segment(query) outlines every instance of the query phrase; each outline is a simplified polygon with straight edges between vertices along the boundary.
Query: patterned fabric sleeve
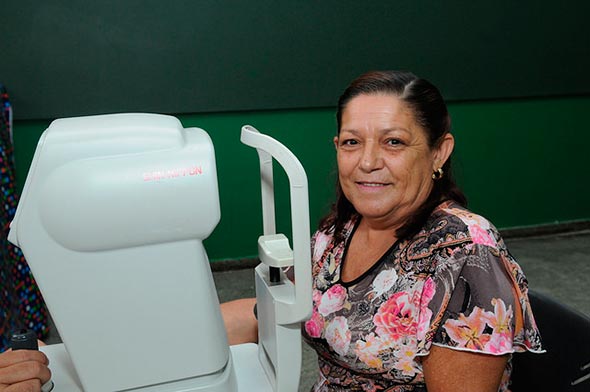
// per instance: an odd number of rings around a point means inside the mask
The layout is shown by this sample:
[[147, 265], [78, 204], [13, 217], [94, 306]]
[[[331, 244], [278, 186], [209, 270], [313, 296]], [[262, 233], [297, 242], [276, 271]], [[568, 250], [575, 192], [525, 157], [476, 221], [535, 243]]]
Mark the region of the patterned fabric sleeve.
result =
[[12, 141], [12, 113], [8, 95], [5, 88], [0, 83], [0, 199], [2, 208], [0, 208], [0, 332], [0, 353], [8, 348], [11, 331], [23, 328], [31, 329], [36, 332], [39, 339], [43, 339], [48, 334], [48, 315], [46, 307], [36, 283], [22, 252], [19, 248], [8, 242], [7, 237], [10, 224], [16, 211], [18, 196], [16, 189], [14, 161], [14, 149]]
[[533, 318], [526, 293], [527, 283], [520, 268], [504, 247], [494, 243], [485, 244], [468, 241], [462, 244], [440, 250], [433, 278], [427, 280], [422, 291], [420, 318], [422, 336], [418, 336], [418, 355], [427, 355], [432, 344], [459, 350], [498, 355], [528, 350], [535, 352], [542, 352], [539, 333]]

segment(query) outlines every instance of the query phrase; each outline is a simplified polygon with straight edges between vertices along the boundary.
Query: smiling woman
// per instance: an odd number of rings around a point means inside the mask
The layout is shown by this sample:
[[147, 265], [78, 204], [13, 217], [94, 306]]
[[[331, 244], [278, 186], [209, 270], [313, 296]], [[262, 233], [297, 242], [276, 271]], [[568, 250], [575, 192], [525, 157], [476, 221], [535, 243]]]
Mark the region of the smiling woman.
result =
[[[447, 107], [438, 89], [427, 81], [407, 72], [385, 71], [364, 74], [350, 84], [339, 100], [337, 116], [338, 128], [334, 143], [337, 151], [338, 177], [336, 202], [312, 238], [313, 312], [302, 328], [303, 338], [318, 354], [319, 376], [312, 389], [316, 392], [341, 391], [437, 392], [456, 391], [507, 391], [510, 383], [512, 354], [518, 352], [543, 352], [539, 333], [529, 304], [527, 281], [519, 265], [509, 252], [495, 227], [486, 219], [466, 209], [466, 199], [452, 178], [451, 159], [454, 143]], [[250, 312], [230, 317], [230, 309], [237, 304], [226, 303], [222, 308], [231, 342], [250, 341], [256, 334], [256, 323]]]
[[388, 71], [368, 73], [353, 81], [340, 98], [337, 115], [338, 133], [334, 139], [338, 166], [337, 201], [313, 238], [313, 315], [303, 328], [304, 339], [318, 352], [320, 374], [313, 391], [367, 390], [409, 391], [508, 390], [511, 353], [527, 350], [541, 352], [540, 340], [528, 302], [526, 280], [521, 269], [508, 251], [494, 226], [484, 218], [465, 209], [466, 200], [452, 178], [450, 159], [454, 146], [447, 109], [440, 93], [432, 84], [409, 73]]

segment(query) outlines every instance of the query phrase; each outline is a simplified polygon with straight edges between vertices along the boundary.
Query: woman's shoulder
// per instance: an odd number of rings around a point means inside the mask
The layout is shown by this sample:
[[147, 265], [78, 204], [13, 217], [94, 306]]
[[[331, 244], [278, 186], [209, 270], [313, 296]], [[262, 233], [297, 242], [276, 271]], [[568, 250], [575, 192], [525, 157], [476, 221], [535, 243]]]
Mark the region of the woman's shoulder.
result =
[[504, 246], [499, 233], [495, 226], [487, 219], [452, 201], [445, 201], [435, 208], [423, 227], [411, 242], [412, 253], [416, 256], [422, 255], [426, 256], [437, 250], [446, 250], [448, 254], [453, 254], [453, 248], [477, 245], [481, 245], [493, 249], [503, 248]]

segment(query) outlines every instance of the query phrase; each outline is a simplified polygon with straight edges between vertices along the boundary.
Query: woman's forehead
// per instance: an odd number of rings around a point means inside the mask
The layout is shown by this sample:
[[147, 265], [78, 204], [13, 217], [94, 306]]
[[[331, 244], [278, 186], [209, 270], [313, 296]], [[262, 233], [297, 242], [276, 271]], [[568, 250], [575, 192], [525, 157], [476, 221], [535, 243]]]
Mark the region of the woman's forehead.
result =
[[412, 128], [418, 126], [414, 118], [412, 111], [406, 103], [397, 96], [392, 94], [362, 94], [352, 99], [346, 106], [342, 114], [342, 122], [341, 130], [352, 130], [364, 128], [368, 126], [383, 129], [390, 129], [399, 128], [403, 129]]

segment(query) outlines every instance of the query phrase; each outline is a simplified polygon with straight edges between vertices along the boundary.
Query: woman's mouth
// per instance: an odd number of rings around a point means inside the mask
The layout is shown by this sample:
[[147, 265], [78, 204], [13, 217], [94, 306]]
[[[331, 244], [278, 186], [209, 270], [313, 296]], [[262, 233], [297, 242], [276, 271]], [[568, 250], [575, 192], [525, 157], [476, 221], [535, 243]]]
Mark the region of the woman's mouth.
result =
[[357, 184], [358, 185], [362, 187], [373, 188], [381, 188], [386, 186], [390, 184], [386, 183], [376, 182], [356, 182]]

